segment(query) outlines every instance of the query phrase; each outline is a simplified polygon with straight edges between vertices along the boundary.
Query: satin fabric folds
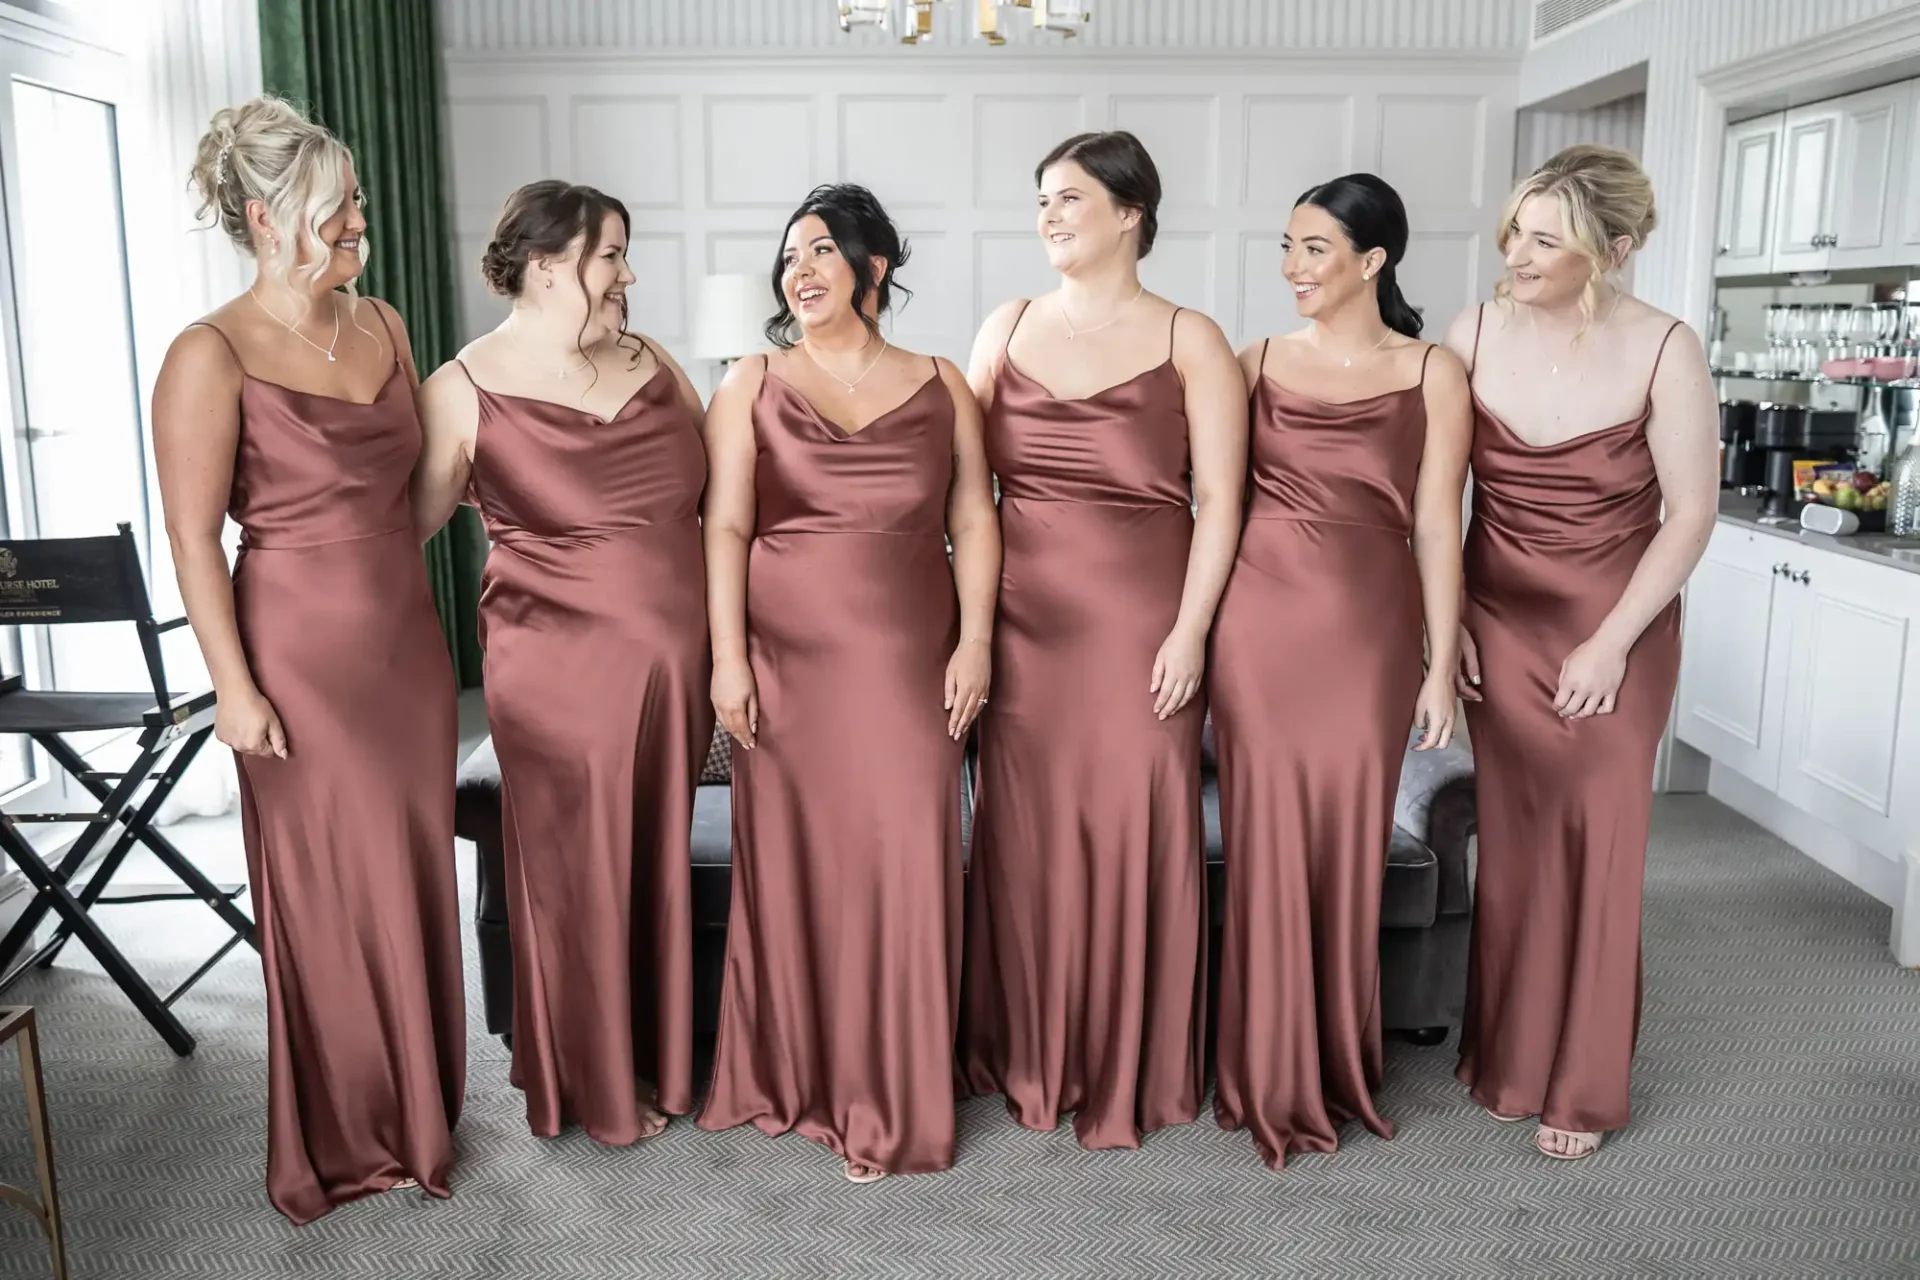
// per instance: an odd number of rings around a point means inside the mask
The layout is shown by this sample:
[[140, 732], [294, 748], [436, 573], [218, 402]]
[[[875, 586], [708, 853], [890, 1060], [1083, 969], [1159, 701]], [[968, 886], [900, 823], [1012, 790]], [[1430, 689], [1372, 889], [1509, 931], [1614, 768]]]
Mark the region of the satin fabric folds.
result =
[[1088, 1148], [1136, 1148], [1144, 1132], [1196, 1119], [1202, 1098], [1205, 910], [1200, 773], [1201, 696], [1164, 722], [1154, 717], [1153, 660], [1177, 617], [1193, 529], [1183, 386], [1171, 358], [1148, 372], [1089, 397], [1062, 401], [1004, 360], [986, 426], [987, 452], [999, 482], [1004, 562], [994, 643], [994, 693], [979, 723], [979, 786], [968, 882], [968, 953], [961, 1069], [973, 1093], [1003, 1093], [1014, 1119], [1028, 1128], [1051, 1129], [1070, 1111], [1078, 1141]]
[[456, 726], [453, 677], [407, 505], [407, 483], [421, 440], [408, 384], [397, 366], [370, 405], [302, 392], [246, 377], [229, 511], [243, 532], [234, 578], [235, 617], [254, 680], [286, 730], [287, 758], [238, 756], [243, 830], [268, 999], [268, 1198], [293, 1223], [307, 1223], [336, 1206], [413, 1177], [431, 1195], [447, 1197], [452, 1130], [461, 1110], [465, 1072], [465, 1013], [452, 829]]
[[1355, 1118], [1383, 1139], [1394, 1133], [1371, 1099], [1382, 1078], [1378, 959], [1381, 892], [1396, 792], [1423, 671], [1423, 614], [1417, 570], [1408, 541], [1426, 425], [1423, 385], [1343, 404], [1319, 401], [1261, 377], [1253, 394], [1250, 502], [1237, 560], [1215, 621], [1211, 679], [1227, 889], [1218, 1020], [1216, 1118], [1223, 1128], [1248, 1130], [1262, 1159], [1277, 1170], [1290, 1152], [1336, 1150], [1339, 1126]]
[[1477, 772], [1478, 850], [1474, 933], [1459, 1074], [1479, 1103], [1502, 1115], [1539, 1115], [1550, 1128], [1604, 1133], [1628, 1120], [1628, 1079], [1639, 1023], [1641, 903], [1656, 753], [1674, 696], [1680, 662], [1680, 608], [1677, 600], [1661, 612], [1633, 645], [1613, 713], [1576, 720], [1560, 719], [1552, 705], [1562, 662], [1612, 611], [1659, 526], [1662, 500], [1645, 429], [1650, 408], [1633, 420], [1556, 445], [1530, 447], [1476, 400], [1473, 451], [1474, 509], [1465, 551], [1466, 627], [1478, 646], [1484, 702], [1466, 704]]
[[713, 1130], [751, 1122], [770, 1135], [793, 1130], [846, 1158], [896, 1174], [938, 1171], [952, 1164], [954, 1143], [953, 1046], [961, 944], [960, 747], [947, 733], [943, 678], [957, 639], [957, 601], [945, 543], [945, 508], [952, 471], [954, 412], [951, 394], [937, 373], [902, 404], [851, 436], [818, 414], [796, 389], [769, 371], [754, 404], [757, 523], [749, 554], [747, 616], [749, 656], [761, 706], [756, 747], [733, 752], [733, 894], [712, 1091], [698, 1123]]
[[693, 792], [712, 732], [699, 503], [707, 474], [702, 440], [674, 376], [663, 365], [609, 422], [575, 408], [480, 390], [472, 487], [492, 541], [479, 607], [488, 716], [502, 775], [504, 860], [514, 971], [512, 1082], [524, 1091], [530, 1130], [549, 1138], [574, 1121], [600, 1143], [628, 1144], [642, 1136], [641, 1098], [670, 1114], [690, 1113], [698, 1099], [692, 1064], [692, 957], [689, 838]]

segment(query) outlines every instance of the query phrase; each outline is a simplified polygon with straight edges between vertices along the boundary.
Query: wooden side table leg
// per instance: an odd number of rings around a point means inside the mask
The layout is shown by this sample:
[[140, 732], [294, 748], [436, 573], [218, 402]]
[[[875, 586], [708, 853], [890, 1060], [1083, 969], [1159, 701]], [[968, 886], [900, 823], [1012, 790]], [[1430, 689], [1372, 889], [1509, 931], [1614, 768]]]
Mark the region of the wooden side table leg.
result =
[[46, 1106], [35, 1022], [29, 1009], [18, 1034], [18, 1054], [29, 1125], [34, 1151], [45, 1227], [48, 1235], [54, 1280], [68, 1280], [63, 1225], [58, 1203], [50, 1124]]

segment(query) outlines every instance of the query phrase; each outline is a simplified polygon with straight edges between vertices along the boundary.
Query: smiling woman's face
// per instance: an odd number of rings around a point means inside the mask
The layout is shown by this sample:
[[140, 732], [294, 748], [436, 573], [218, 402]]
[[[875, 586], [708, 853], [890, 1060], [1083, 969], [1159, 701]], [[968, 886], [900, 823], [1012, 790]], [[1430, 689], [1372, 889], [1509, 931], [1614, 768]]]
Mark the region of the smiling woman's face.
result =
[[1119, 249], [1128, 232], [1139, 223], [1139, 211], [1118, 206], [1107, 189], [1076, 162], [1070, 159], [1055, 163], [1043, 173], [1038, 195], [1037, 226], [1051, 266], [1064, 273], [1086, 264], [1102, 260]]
[[1558, 194], [1538, 193], [1527, 197], [1521, 204], [1509, 229], [1505, 258], [1511, 295], [1517, 302], [1550, 308], [1568, 304], [1579, 298], [1592, 277], [1592, 260], [1573, 243], [1567, 228], [1563, 204]]

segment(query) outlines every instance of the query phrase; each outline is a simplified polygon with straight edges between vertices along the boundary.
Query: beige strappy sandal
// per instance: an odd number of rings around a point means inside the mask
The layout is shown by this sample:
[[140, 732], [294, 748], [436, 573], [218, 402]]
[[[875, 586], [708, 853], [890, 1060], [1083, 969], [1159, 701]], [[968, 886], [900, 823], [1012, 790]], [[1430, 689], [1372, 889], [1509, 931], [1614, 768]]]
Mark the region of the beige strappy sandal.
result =
[[845, 1162], [845, 1175], [849, 1181], [858, 1184], [868, 1184], [876, 1182], [888, 1176], [887, 1171], [848, 1158]]
[[[1554, 1159], [1565, 1161], [1583, 1160], [1593, 1155], [1600, 1148], [1603, 1138], [1602, 1134], [1563, 1130], [1542, 1125], [1536, 1137], [1536, 1147], [1542, 1154]], [[1571, 1140], [1573, 1149], [1565, 1152], [1553, 1150], [1547, 1145], [1546, 1138], [1549, 1133], [1561, 1135], [1565, 1139]]]

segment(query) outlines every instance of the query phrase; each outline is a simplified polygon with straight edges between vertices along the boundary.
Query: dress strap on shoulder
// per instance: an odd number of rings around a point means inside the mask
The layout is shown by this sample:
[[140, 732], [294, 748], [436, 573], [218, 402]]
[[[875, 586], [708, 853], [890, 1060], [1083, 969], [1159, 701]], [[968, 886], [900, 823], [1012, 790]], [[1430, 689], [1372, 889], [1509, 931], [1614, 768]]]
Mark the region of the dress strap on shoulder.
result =
[[1474, 338], [1468, 368], [1468, 372], [1470, 381], [1477, 368], [1477, 358], [1484, 321], [1485, 303], [1483, 302], [1478, 305]]
[[1428, 342], [1422, 361], [1420, 372], [1419, 385], [1423, 386], [1430, 361], [1437, 344]]
[[1669, 327], [1664, 335], [1649, 375], [1645, 399], [1650, 403], [1652, 390], [1662, 359], [1673, 334], [1681, 325], [1680, 320], [1675, 320]]
[[236, 346], [226, 332], [217, 324], [208, 320], [196, 320], [186, 327], [204, 327], [214, 332], [228, 348], [236, 363], [244, 371], [244, 363]]
[[1010, 347], [1012, 338], [1031, 303], [1031, 299], [1023, 299], [1013, 322], [1009, 327], [1006, 337], [1003, 343], [1003, 359]]
[[459, 356], [454, 356], [450, 362], [458, 367], [474, 389], [479, 390], [478, 382], [473, 378], [470, 370]]
[[380, 300], [369, 298], [369, 302], [386, 333], [389, 344], [393, 349], [393, 356], [396, 367], [400, 362], [400, 355], [397, 341], [394, 336], [391, 325], [386, 316], [384, 307]]
[[1167, 359], [1171, 360], [1173, 356], [1174, 340], [1178, 317], [1184, 308], [1176, 306], [1170, 319], [1169, 328], [1169, 355]]
[[1271, 342], [1271, 335], [1263, 340], [1258, 364], [1257, 373], [1264, 375], [1266, 371], [1268, 354]]

